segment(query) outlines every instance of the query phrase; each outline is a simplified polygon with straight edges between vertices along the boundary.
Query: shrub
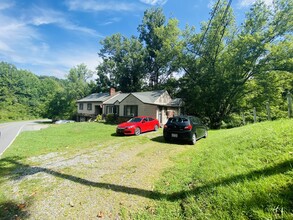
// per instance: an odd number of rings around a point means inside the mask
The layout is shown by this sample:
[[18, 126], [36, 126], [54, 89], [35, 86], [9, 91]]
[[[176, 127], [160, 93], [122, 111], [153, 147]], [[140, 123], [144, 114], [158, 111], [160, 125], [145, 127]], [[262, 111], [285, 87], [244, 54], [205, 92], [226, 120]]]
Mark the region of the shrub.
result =
[[100, 122], [103, 121], [103, 118], [101, 114], [97, 115], [95, 120], [96, 122]]
[[116, 116], [113, 114], [107, 114], [106, 117], [105, 121], [106, 119], [106, 123], [111, 124], [117, 123], [116, 122]]

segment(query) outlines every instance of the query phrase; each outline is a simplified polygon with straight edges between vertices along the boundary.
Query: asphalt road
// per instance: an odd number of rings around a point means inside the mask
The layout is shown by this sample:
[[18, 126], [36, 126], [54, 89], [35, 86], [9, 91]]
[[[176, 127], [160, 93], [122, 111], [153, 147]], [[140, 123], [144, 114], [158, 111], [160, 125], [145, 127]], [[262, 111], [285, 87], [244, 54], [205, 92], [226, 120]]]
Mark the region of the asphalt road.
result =
[[21, 131], [36, 130], [47, 127], [49, 125], [43, 124], [41, 123], [43, 122], [47, 122], [51, 120], [33, 120], [35, 121], [30, 121], [12, 122], [0, 124], [0, 156], [3, 154], [6, 149], [10, 146]]

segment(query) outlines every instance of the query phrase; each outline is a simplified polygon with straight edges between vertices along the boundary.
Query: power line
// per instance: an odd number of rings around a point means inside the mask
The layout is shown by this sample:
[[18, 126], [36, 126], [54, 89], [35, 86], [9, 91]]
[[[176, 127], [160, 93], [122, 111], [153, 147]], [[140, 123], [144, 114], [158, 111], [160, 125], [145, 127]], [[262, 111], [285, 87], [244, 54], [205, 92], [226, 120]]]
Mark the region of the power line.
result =
[[199, 52], [204, 40], [206, 34], [209, 29], [214, 16], [216, 12], [218, 7], [221, 0], [218, 0], [216, 5], [213, 11], [207, 27], [205, 31], [203, 36], [202, 37], [201, 41], [198, 47], [198, 52]]
[[[225, 22], [224, 22], [226, 17], [227, 17], [228, 11], [231, 5], [232, 1], [233, 0], [229, 0], [229, 1], [224, 12], [223, 16], [221, 20], [221, 23], [224, 23], [221, 35], [220, 37], [220, 41], [223, 38], [227, 25], [228, 27], [229, 20], [228, 20]], [[215, 55], [216, 57], [220, 46], [220, 42], [219, 42], [217, 46], [216, 52]], [[215, 39], [215, 36], [218, 31], [218, 28], [214, 36]], [[220, 24], [219, 26], [221, 26]]]

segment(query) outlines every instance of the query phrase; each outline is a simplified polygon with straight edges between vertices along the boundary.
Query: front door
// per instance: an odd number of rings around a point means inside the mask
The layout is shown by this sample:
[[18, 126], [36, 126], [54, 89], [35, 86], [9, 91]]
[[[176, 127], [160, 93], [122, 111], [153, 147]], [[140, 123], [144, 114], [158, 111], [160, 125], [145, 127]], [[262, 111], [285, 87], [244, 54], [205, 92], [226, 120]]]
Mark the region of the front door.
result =
[[102, 107], [101, 109], [100, 105], [96, 105], [95, 108], [95, 115], [99, 115], [102, 114]]

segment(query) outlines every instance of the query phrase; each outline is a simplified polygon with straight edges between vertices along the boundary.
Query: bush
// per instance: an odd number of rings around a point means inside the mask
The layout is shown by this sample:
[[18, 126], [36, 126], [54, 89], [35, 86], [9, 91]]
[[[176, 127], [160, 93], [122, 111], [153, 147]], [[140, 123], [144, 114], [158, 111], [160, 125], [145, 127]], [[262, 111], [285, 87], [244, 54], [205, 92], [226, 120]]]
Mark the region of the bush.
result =
[[105, 119], [106, 121], [106, 123], [111, 124], [115, 124], [116, 122], [117, 117], [113, 114], [107, 114]]
[[101, 116], [100, 114], [96, 116], [95, 122], [102, 122], [103, 120], [102, 114]]
[[221, 128], [224, 129], [228, 128], [239, 127], [243, 125], [243, 120], [241, 116], [237, 114], [234, 113], [232, 114], [223, 121], [222, 122]]

